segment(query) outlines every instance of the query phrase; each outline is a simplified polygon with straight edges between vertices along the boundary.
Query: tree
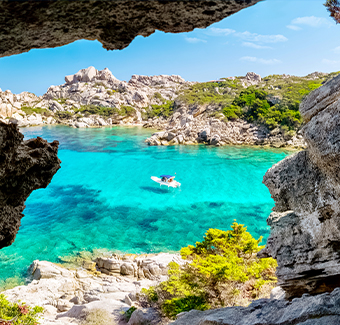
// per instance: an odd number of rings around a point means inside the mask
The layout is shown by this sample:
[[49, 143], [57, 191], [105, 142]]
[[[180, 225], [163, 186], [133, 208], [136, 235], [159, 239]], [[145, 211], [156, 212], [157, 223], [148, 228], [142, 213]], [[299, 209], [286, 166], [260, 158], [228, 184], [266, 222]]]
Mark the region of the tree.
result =
[[231, 226], [232, 230], [225, 231], [216, 229], [209, 229], [206, 233], [202, 242], [196, 242], [195, 246], [190, 245], [181, 249], [181, 256], [188, 262], [181, 266], [173, 262], [169, 264], [169, 277], [167, 281], [161, 283], [157, 286], [144, 291], [151, 301], [156, 301], [166, 315], [172, 317], [180, 312], [195, 309], [203, 310], [213, 307], [238, 305], [242, 299], [248, 302], [250, 298], [256, 297], [264, 284], [273, 284], [276, 280], [274, 273], [277, 265], [275, 260], [271, 258], [258, 259], [256, 253], [264, 247], [259, 245], [262, 237], [257, 240], [251, 236], [244, 225], [235, 222]]
[[327, 0], [325, 4], [324, 5], [328, 8], [326, 9], [330, 12], [330, 16], [334, 18], [334, 20], [338, 23], [340, 23], [340, 1], [338, 0]]

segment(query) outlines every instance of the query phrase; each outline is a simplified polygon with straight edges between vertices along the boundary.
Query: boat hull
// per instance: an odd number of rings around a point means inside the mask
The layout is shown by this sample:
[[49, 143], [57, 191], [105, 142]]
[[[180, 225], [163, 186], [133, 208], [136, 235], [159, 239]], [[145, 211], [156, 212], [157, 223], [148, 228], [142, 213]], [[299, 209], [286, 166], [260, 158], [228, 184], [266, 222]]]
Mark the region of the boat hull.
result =
[[162, 185], [174, 188], [180, 187], [181, 185], [182, 184], [174, 180], [171, 182], [163, 182], [160, 178], [153, 176], [152, 175], [151, 180], [152, 180], [161, 185], [159, 186], [163, 186]]

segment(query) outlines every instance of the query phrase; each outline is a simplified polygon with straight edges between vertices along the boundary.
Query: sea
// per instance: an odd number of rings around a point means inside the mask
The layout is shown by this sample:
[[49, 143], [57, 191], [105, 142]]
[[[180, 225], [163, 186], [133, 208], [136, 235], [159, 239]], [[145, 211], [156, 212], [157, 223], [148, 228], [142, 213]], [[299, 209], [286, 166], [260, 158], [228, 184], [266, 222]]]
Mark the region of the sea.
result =
[[[60, 263], [65, 256], [72, 256], [78, 252], [102, 249], [123, 253], [151, 253], [179, 251], [181, 247], [201, 241], [208, 228], [228, 230], [234, 221], [244, 224], [256, 239], [262, 236], [264, 245], [270, 232], [266, 222], [274, 203], [268, 190], [262, 182], [263, 176], [269, 168], [292, 153], [285, 150], [243, 146], [216, 147], [203, 145], [149, 146], [143, 141], [155, 131], [138, 127], [114, 127], [77, 129], [64, 126], [38, 126], [20, 129], [26, 139], [40, 136], [49, 141], [58, 140], [60, 144], [58, 156], [63, 163], [47, 188], [34, 191], [27, 200], [22, 223], [14, 244], [0, 251], [0, 286], [11, 279], [23, 279], [30, 264], [37, 259]], [[168, 188], [151, 181], [150, 176], [173, 175], [182, 184], [180, 188]]]

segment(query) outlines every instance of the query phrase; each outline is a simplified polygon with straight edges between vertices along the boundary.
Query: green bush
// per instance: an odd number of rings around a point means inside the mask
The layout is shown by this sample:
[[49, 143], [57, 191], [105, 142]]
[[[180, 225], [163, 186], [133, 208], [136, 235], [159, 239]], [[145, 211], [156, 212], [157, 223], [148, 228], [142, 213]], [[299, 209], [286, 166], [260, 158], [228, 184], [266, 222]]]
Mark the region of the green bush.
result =
[[193, 309], [198, 310], [206, 310], [210, 308], [210, 307], [207, 303], [205, 297], [201, 296], [190, 295], [182, 298], [174, 298], [170, 300], [165, 300], [163, 304], [162, 305], [162, 310], [165, 315], [170, 318], [175, 318], [176, 315], [180, 313], [185, 311], [189, 311]]
[[40, 114], [46, 116], [51, 116], [52, 114], [52, 112], [46, 109], [42, 108], [35, 108], [26, 106], [22, 106], [21, 109], [23, 111], [28, 115], [32, 115], [33, 113]]
[[133, 312], [138, 309], [134, 306], [133, 306], [127, 310], [124, 314], [126, 321], [127, 322], [129, 321], [131, 317]]
[[119, 109], [115, 107], [106, 107], [94, 105], [82, 105], [80, 109], [79, 109], [74, 112], [78, 114], [80, 113], [84, 114], [86, 116], [95, 115], [99, 115], [107, 118], [113, 116], [117, 115], [122, 116], [131, 116], [135, 115], [136, 112], [134, 108], [130, 106], [123, 106]]
[[258, 90], [253, 87], [249, 87], [243, 91], [233, 100], [232, 104], [223, 108], [223, 112], [226, 117], [231, 120], [242, 118], [250, 122], [256, 122], [263, 124], [272, 129], [278, 126], [286, 126], [290, 129], [296, 130], [302, 123], [302, 118], [298, 110], [299, 102], [295, 101], [291, 102], [285, 100], [275, 105], [270, 104], [267, 99], [268, 93], [262, 90]]
[[262, 237], [257, 240], [253, 238], [244, 225], [235, 222], [231, 226], [232, 230], [224, 231], [216, 229], [209, 229], [206, 233], [202, 242], [196, 242], [195, 246], [190, 245], [181, 249], [182, 258], [188, 261], [182, 266], [172, 261], [169, 265], [169, 276], [168, 280], [148, 289], [144, 289], [142, 293], [146, 296], [150, 303], [155, 301], [166, 316], [173, 317], [180, 312], [194, 309], [204, 310], [212, 307], [229, 306], [249, 303], [249, 297], [258, 297], [261, 293], [261, 289], [267, 285], [272, 285], [276, 282], [275, 271], [277, 264], [273, 258], [258, 259], [256, 253], [265, 246], [259, 246]]
[[167, 118], [171, 116], [173, 114], [175, 105], [174, 102], [175, 101], [165, 101], [164, 104], [160, 105], [150, 105], [152, 106], [145, 110], [147, 112], [142, 115], [143, 119], [146, 119], [155, 117], [159, 117], [161, 116]]
[[60, 119], [68, 119], [72, 118], [73, 114], [71, 112], [65, 111], [59, 111], [55, 113], [55, 116]]
[[4, 325], [34, 325], [38, 324], [39, 314], [43, 313], [44, 309], [38, 306], [32, 307], [28, 306], [24, 303], [13, 303], [9, 302], [3, 294], [0, 294], [0, 319], [4, 320], [0, 323]]

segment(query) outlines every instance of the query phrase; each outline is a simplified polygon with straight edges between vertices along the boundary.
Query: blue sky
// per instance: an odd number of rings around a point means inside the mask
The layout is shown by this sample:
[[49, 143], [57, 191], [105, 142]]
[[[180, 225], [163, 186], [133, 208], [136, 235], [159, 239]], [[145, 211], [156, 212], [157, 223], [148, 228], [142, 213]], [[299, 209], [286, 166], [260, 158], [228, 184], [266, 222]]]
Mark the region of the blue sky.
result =
[[132, 74], [154, 75], [161, 74], [178, 74], [187, 80], [198, 81], [206, 81], [223, 77], [244, 75], [250, 70], [265, 76], [271, 74], [285, 74], [304, 75], [316, 71], [328, 72], [340, 70], [340, 27], [329, 16], [323, 4], [326, 0], [266, 0], [212, 25], [206, 29], [197, 29], [192, 32], [176, 34], [157, 32], [146, 38], [139, 36], [126, 49], [119, 51], [106, 51], [98, 41], [88, 41], [82, 40], [59, 48], [32, 50], [30, 52], [0, 59], [0, 88], [4, 90], [9, 89], [13, 92], [29, 91], [41, 96], [50, 85], [64, 84], [64, 75], [75, 74], [78, 70], [92, 65], [99, 69], [108, 67], [118, 79], [129, 80]]

